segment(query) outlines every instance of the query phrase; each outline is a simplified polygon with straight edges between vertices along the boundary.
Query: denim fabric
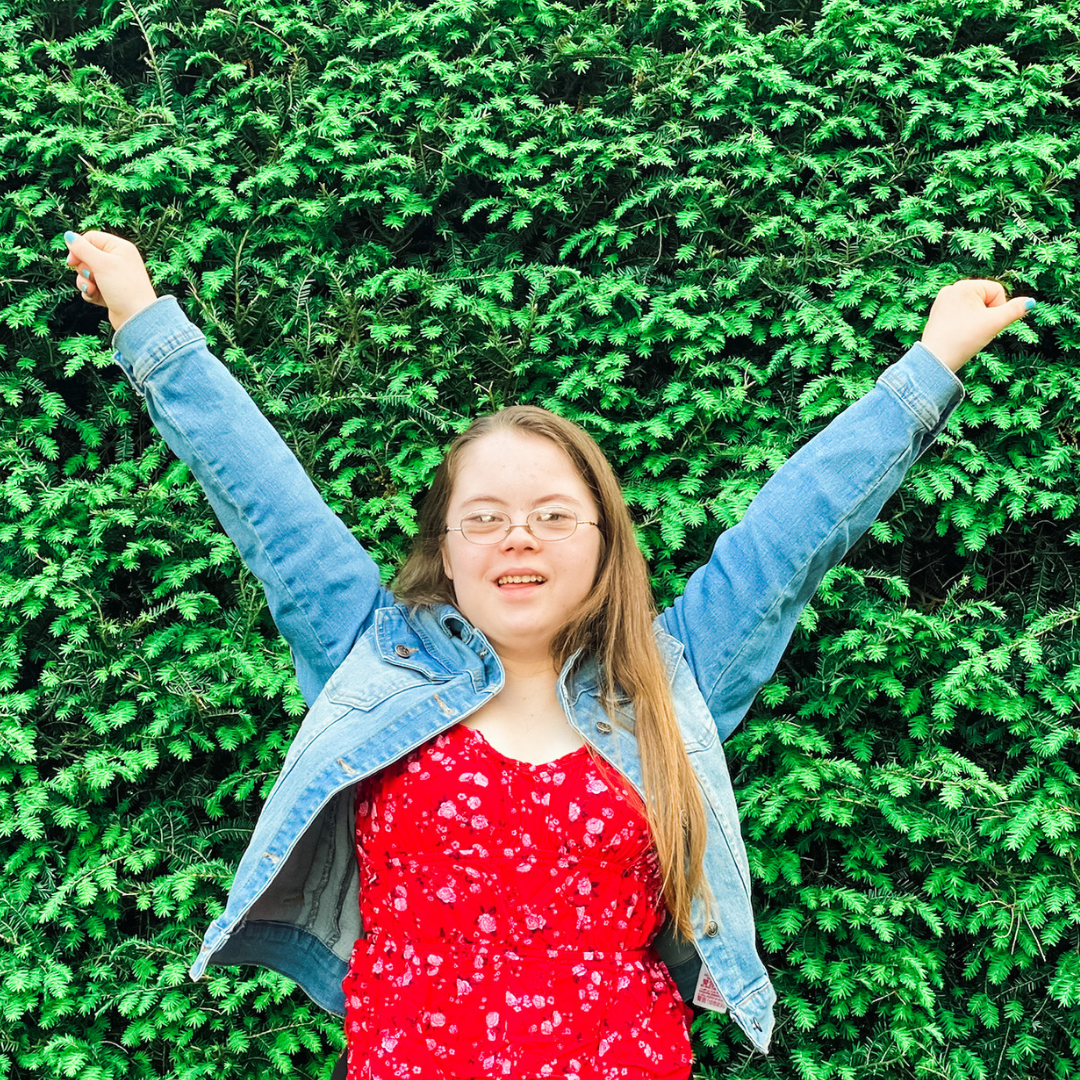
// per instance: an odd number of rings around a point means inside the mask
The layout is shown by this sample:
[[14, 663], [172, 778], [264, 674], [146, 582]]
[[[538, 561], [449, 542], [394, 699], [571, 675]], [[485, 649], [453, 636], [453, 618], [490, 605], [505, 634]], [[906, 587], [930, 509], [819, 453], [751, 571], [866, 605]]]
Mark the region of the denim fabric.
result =
[[[318, 1004], [339, 1015], [345, 1010], [341, 984], [354, 942], [361, 933], [351, 791], [357, 780], [374, 773], [473, 712], [503, 687], [503, 668], [486, 638], [451, 606], [410, 611], [379, 584], [378, 569], [322, 499], [292, 454], [169, 296], [125, 323], [113, 340], [117, 358], [171, 449], [191, 467], [248, 566], [262, 581], [273, 617], [292, 649], [301, 688], [310, 708], [260, 816], [232, 884], [225, 911], [209, 928], [190, 975], [201, 978], [208, 964], [260, 963], [293, 977]], [[657, 946], [685, 997], [690, 997], [703, 962], [737, 1023], [761, 1052], [769, 1048], [775, 995], [755, 948], [750, 875], [722, 741], [733, 731], [778, 663], [801, 610], [825, 574], [868, 526], [911, 465], [936, 436], [962, 395], [958, 379], [918, 344], [881, 375], [876, 386], [794, 455], [765, 485], [739, 524], [720, 535], [709, 561], [692, 576], [682, 596], [657, 619], [655, 628], [687, 749], [704, 797], [708, 827], [705, 873], [714, 899], [710, 912], [700, 900], [693, 909], [694, 942], [664, 936]], [[557, 692], [571, 724], [641, 792], [641, 765], [628, 702], [609, 715], [600, 702], [600, 678], [594, 658], [576, 655], [561, 672]]]

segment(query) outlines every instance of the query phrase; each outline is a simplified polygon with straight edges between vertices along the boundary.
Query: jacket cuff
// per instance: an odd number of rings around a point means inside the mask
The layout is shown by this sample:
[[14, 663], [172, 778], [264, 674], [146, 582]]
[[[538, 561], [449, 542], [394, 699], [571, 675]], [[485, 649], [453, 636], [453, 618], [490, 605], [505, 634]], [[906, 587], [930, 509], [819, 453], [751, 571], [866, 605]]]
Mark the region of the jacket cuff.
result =
[[177, 350], [195, 341], [204, 340], [202, 332], [188, 320], [175, 297], [167, 295], [159, 298], [151, 305], [129, 319], [114, 333], [112, 342], [114, 359], [120, 366], [139, 395], [143, 396], [143, 387], [158, 366]]
[[894, 395], [903, 407], [909, 411], [934, 438], [939, 434], [964, 395], [963, 385], [954, 373], [921, 343], [915, 343], [899, 361], [886, 369], [876, 380]]

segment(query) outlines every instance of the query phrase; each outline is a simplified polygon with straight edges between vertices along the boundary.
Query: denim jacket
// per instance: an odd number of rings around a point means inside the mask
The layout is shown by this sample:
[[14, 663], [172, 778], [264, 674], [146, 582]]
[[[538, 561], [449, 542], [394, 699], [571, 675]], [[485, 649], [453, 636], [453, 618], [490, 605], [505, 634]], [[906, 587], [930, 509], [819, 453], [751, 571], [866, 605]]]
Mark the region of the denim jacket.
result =
[[[381, 585], [375, 564], [323, 501], [295, 457], [169, 296], [124, 323], [114, 338], [115, 355], [168, 445], [190, 466], [248, 567], [261, 579], [275, 622], [289, 643], [308, 709], [235, 875], [224, 912], [209, 928], [190, 975], [201, 978], [208, 964], [261, 964], [287, 974], [327, 1011], [344, 1014], [343, 976], [361, 927], [351, 788], [473, 712], [502, 689], [501, 661], [482, 634], [451, 606], [409, 610]], [[721, 534], [707, 563], [692, 575], [683, 594], [656, 619], [655, 632], [668, 673], [683, 738], [703, 796], [708, 827], [704, 870], [713, 898], [709, 912], [699, 899], [692, 908], [693, 942], [662, 934], [656, 945], [684, 998], [693, 997], [703, 965], [731, 1014], [758, 1050], [768, 1050], [775, 995], [755, 948], [749, 867], [722, 742], [736, 727], [782, 656], [801, 610], [827, 572], [866, 529], [918, 456], [928, 447], [961, 397], [960, 381], [918, 344], [880, 376], [875, 387], [796, 453], [764, 486], [739, 524]], [[590, 656], [573, 657], [557, 681], [559, 700], [578, 733], [641, 793], [643, 786], [631, 702], [617, 702], [610, 715], [601, 704], [598, 666]]]

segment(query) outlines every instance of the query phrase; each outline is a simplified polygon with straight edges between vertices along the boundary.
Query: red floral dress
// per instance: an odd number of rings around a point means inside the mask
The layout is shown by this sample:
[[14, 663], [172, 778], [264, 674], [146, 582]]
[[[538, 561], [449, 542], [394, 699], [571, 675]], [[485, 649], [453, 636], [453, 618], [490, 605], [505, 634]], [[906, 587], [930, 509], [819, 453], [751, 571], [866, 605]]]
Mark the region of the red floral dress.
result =
[[659, 867], [640, 799], [616, 772], [583, 747], [550, 763], [535, 765], [504, 757], [477, 732], [459, 724], [359, 786], [357, 798], [357, 844], [361, 878], [361, 909], [367, 936], [356, 943], [345, 985], [349, 1080], [476, 1080], [482, 1078], [609, 1080], [626, 1077], [686, 1080], [691, 1064], [688, 1011], [650, 944], [663, 920]]

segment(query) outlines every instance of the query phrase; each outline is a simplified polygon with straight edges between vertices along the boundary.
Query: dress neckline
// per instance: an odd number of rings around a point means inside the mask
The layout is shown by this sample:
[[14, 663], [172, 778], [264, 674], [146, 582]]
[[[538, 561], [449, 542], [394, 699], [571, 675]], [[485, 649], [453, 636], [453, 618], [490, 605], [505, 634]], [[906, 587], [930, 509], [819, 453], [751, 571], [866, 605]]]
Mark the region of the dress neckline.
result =
[[491, 756], [503, 763], [512, 767], [532, 771], [551, 768], [563, 765], [584, 755], [589, 757], [589, 748], [586, 744], [548, 761], [537, 763], [527, 761], [509, 756], [505, 754], [492, 745], [480, 730], [459, 723], [459, 729], [472, 735], [476, 744], [480, 746]]

